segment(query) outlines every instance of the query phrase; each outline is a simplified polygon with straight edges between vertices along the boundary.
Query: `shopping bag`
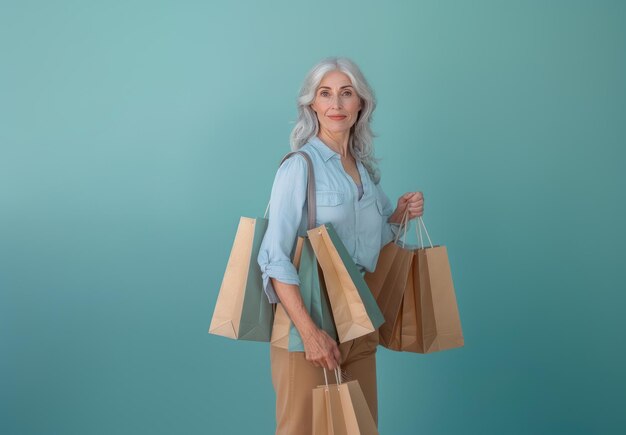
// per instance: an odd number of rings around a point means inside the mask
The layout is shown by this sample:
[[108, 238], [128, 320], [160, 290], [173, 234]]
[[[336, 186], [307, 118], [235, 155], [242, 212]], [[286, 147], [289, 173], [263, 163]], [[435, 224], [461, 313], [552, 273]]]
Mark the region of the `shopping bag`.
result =
[[[300, 290], [304, 305], [317, 327], [325, 331], [332, 339], [337, 340], [337, 333], [332, 315], [331, 310], [323, 280], [310, 242], [308, 238], [304, 238], [299, 270]], [[288, 350], [291, 352], [298, 351], [305, 352], [303, 341], [298, 331], [293, 322], [291, 321]]]
[[[415, 250], [411, 271], [412, 282], [407, 287], [403, 304], [402, 345], [402, 351], [422, 353], [430, 353], [464, 346], [464, 339], [446, 246], [433, 245], [421, 216], [418, 223], [419, 232], [418, 237], [421, 247]], [[423, 247], [420, 223], [423, 227], [430, 242], [430, 247]]]
[[378, 429], [358, 381], [354, 380], [343, 383], [339, 374], [337, 384], [329, 384], [326, 376], [326, 372], [324, 368], [326, 383], [313, 389], [313, 435], [379, 435]]
[[[336, 341], [337, 333], [323, 279], [309, 239], [304, 237], [301, 243], [301, 253], [299, 259], [298, 272], [300, 283], [300, 291], [303, 303], [314, 323]], [[283, 307], [279, 302], [276, 309], [276, 318], [274, 322], [272, 337], [272, 345], [289, 350], [290, 352], [299, 351], [304, 352], [304, 345], [299, 332]]]
[[[253, 218], [241, 217], [219, 292], [208, 332], [214, 334], [236, 339], [260, 341], [271, 341], [275, 308], [269, 302], [264, 292], [262, 274], [257, 262], [260, 246], [268, 226], [267, 209], [264, 218]], [[309, 182], [308, 193], [314, 188], [314, 183]], [[282, 159], [281, 164], [290, 156], [295, 153], [291, 152]], [[300, 152], [310, 162], [309, 157], [304, 153]], [[310, 181], [312, 173], [308, 173]]]
[[[394, 350], [400, 350], [401, 345], [402, 313], [401, 307], [412, 259], [414, 255], [413, 250], [404, 246], [404, 241], [399, 241], [400, 233], [398, 233], [395, 239], [382, 248], [374, 271], [365, 273], [364, 278], [368, 286], [376, 296], [376, 300], [385, 320], [379, 330], [379, 341], [382, 346]], [[408, 215], [405, 214], [401, 222], [405, 229], [404, 238], [406, 238], [406, 230], [408, 223]]]
[[369, 334], [379, 327], [385, 320], [375, 299], [350, 255], [331, 224], [327, 223], [307, 232], [316, 257], [321, 267], [339, 339], [341, 343]]
[[233, 339], [260, 341], [270, 341], [273, 318], [273, 308], [264, 294], [262, 276], [258, 267], [257, 260], [260, 246], [268, 224], [268, 219], [241, 217], [221, 285], [208, 332], [212, 334], [219, 335]]
[[347, 435], [347, 428], [343, 414], [340, 393], [337, 384], [330, 384], [314, 388], [312, 394], [313, 409], [312, 412], [313, 420], [312, 435]]
[[380, 292], [377, 299], [378, 304], [385, 317], [385, 323], [382, 324], [379, 331], [380, 343], [385, 347], [395, 348], [400, 346], [400, 332], [401, 322], [399, 318], [400, 314], [402, 301], [405, 291], [412, 259], [414, 255], [412, 250], [401, 247], [394, 242], [391, 242], [392, 246], [386, 248], [396, 250], [393, 262], [385, 280], [383, 291]]

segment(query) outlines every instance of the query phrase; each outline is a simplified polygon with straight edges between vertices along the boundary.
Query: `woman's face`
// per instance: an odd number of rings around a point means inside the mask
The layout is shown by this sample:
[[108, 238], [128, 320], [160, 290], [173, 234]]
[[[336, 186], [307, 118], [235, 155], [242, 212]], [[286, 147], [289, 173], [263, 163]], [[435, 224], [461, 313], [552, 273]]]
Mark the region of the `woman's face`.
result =
[[321, 130], [336, 133], [344, 131], [349, 131], [352, 126], [356, 122], [358, 114], [361, 108], [361, 99], [356, 93], [348, 76], [340, 71], [331, 71], [326, 74], [320, 83], [316, 91], [316, 95], [311, 107], [316, 113]]

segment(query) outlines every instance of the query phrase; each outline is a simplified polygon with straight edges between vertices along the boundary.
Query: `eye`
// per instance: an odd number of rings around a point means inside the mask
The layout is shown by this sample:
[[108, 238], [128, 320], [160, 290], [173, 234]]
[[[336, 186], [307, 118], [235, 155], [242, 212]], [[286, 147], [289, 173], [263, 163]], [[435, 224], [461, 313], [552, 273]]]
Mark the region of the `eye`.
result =
[[327, 96], [328, 94], [328, 92], [326, 91], [321, 91], [320, 94], [322, 96]]
[[346, 91], [345, 90], [344, 95], [349, 96], [353, 95], [352, 94], [352, 92], [350, 91]]

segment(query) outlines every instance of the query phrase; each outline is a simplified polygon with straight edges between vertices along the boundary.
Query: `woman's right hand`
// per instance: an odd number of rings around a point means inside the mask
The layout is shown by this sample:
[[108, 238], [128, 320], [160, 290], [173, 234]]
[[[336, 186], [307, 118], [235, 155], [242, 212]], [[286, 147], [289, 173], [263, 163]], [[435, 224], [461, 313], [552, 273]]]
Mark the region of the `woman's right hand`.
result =
[[310, 362], [317, 367], [322, 367], [332, 371], [340, 366], [340, 353], [338, 345], [335, 340], [328, 335], [325, 331], [319, 328], [315, 328], [309, 333], [302, 336], [306, 360]]
[[327, 369], [332, 370], [339, 367], [341, 357], [338, 345], [336, 341], [314, 323], [303, 303], [300, 291], [297, 285], [284, 283], [274, 278], [271, 278], [273, 286], [284, 308], [297, 329], [302, 339], [306, 360], [311, 362], [315, 367], [323, 367]]

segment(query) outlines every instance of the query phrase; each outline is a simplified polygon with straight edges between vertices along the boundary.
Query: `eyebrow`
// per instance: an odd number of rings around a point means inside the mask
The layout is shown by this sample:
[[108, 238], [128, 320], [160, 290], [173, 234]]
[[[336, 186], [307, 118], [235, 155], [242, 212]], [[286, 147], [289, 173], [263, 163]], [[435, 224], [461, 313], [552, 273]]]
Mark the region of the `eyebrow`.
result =
[[[318, 88], [318, 90], [321, 89], [331, 89], [330, 87], [326, 86], [322, 86]], [[349, 87], [354, 87], [351, 85], [343, 85], [345, 86], [341, 86], [340, 89], [348, 88]]]

